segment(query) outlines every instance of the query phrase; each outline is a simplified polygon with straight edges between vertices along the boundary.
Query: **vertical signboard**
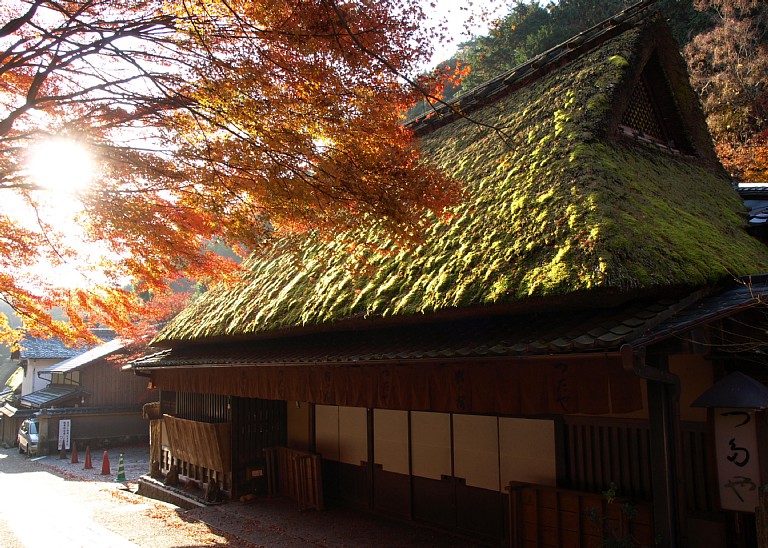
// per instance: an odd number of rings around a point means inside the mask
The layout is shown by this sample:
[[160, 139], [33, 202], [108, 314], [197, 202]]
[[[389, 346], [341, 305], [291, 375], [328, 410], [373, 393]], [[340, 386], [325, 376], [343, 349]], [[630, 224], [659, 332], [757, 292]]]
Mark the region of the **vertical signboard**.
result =
[[760, 481], [756, 421], [754, 411], [742, 409], [731, 409], [715, 408], [714, 415], [716, 454], [720, 497], [722, 509], [754, 513], [758, 503], [758, 488]]
[[62, 449], [66, 450], [70, 450], [71, 426], [71, 419], [63, 419], [59, 421], [58, 449], [60, 452]]

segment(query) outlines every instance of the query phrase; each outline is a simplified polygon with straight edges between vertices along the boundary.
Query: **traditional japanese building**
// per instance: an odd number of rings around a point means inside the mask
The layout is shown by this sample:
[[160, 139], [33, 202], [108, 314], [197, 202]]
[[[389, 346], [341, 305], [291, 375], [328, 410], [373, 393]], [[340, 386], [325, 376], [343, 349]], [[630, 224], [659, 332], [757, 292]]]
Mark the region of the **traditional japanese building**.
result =
[[[279, 246], [250, 260], [248, 279], [233, 289], [209, 291], [165, 328], [154, 343], [161, 351], [136, 362], [133, 369], [162, 391], [153, 442], [163, 471], [173, 468], [234, 495], [293, 482], [290, 490], [310, 507], [336, 501], [381, 514], [428, 524], [496, 544], [516, 546], [579, 546], [630, 533], [640, 542], [671, 546], [726, 546], [727, 534], [755, 528], [750, 511], [724, 504], [712, 410], [691, 404], [734, 370], [764, 382], [766, 311], [768, 249], [748, 232], [745, 206], [717, 160], [698, 100], [688, 81], [685, 65], [666, 26], [643, 2], [460, 97], [454, 104], [411, 122], [426, 157], [466, 187], [465, 199], [445, 218], [432, 218], [419, 244], [399, 246], [375, 225], [328, 241], [309, 234], [302, 246]], [[602, 495], [606, 491], [632, 500], [637, 515], [625, 516]], [[749, 408], [747, 417], [764, 429], [765, 417]], [[731, 483], [729, 489], [747, 497], [748, 483]], [[297, 457], [305, 463], [290, 471], [285, 459]], [[760, 469], [750, 480], [755, 485], [766, 480]]]

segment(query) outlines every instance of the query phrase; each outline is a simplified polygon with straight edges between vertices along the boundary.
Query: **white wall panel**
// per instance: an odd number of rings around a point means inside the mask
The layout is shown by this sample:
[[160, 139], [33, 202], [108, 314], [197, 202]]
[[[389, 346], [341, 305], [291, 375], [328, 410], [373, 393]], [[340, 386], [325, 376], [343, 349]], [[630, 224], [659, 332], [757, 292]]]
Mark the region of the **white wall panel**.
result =
[[456, 414], [453, 418], [454, 424], [454, 461], [455, 476], [466, 479], [466, 485], [476, 487], [499, 491], [499, 457], [498, 424], [496, 416], [485, 416]]
[[315, 405], [315, 423], [316, 451], [321, 454], [324, 459], [335, 461], [339, 461], [339, 408], [335, 406], [319, 405]]
[[338, 407], [339, 419], [338, 418], [339, 429], [339, 461], [345, 463], [358, 466], [363, 462], [368, 462], [367, 408], [355, 407]]
[[450, 415], [446, 413], [420, 412], [411, 412], [412, 442], [412, 455], [413, 475], [440, 480], [442, 475], [450, 476], [452, 472], [451, 459], [451, 434]]
[[520, 481], [552, 486], [556, 485], [556, 460], [555, 427], [554, 421], [548, 420], [513, 418], [499, 418], [499, 432], [501, 463], [501, 484], [502, 488], [506, 487], [510, 481]]
[[408, 419], [408, 411], [374, 409], [374, 463], [382, 465], [383, 470], [403, 474], [409, 474]]

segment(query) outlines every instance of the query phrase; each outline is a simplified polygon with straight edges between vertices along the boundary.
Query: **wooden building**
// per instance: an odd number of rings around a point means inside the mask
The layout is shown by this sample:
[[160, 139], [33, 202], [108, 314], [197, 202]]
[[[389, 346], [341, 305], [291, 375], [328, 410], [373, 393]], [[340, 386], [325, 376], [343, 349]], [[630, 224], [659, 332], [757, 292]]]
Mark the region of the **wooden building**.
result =
[[[7, 446], [14, 446], [17, 442], [17, 434], [21, 422], [33, 415], [34, 411], [27, 407], [21, 406], [18, 400], [22, 396], [43, 389], [49, 382], [39, 377], [39, 372], [55, 364], [73, 357], [86, 351], [90, 347], [68, 347], [60, 339], [35, 337], [27, 335], [20, 341], [18, 349], [11, 356], [12, 361], [21, 371], [21, 382], [11, 390], [6, 390], [0, 398], [0, 431], [2, 435], [2, 443]], [[95, 333], [101, 340], [112, 338], [114, 333], [108, 330], [100, 330]]]
[[[716, 159], [703, 116], [676, 45], [664, 23], [643, 2], [459, 98], [456, 104], [411, 122], [426, 156], [466, 186], [466, 196], [447, 219], [430, 219], [421, 243], [399, 248], [376, 226], [340, 235], [331, 242], [308, 235], [304, 243], [250, 259], [250, 277], [234, 289], [211, 290], [169, 324], [153, 343], [162, 351], [135, 362], [134, 369], [161, 391], [154, 443], [162, 468], [217, 484], [232, 495], [276, 486], [275, 467], [294, 478], [293, 496], [341, 502], [365, 510], [439, 527], [494, 544], [517, 546], [588, 546], [619, 535], [665, 546], [726, 546], [730, 532], [747, 544], [751, 513], [723, 509], [712, 429], [713, 411], [691, 405], [723, 376], [737, 370], [764, 381], [766, 278], [753, 275], [768, 271], [768, 249], [746, 231], [745, 207]], [[274, 459], [275, 447], [288, 447], [290, 458], [319, 458], [322, 479], [310, 464], [290, 471]], [[637, 513], [625, 515], [605, 492], [632, 500]]]
[[149, 389], [147, 381], [122, 371], [130, 343], [116, 338], [88, 350], [80, 352], [69, 359], [55, 363], [39, 370], [36, 374], [45, 382], [42, 387], [32, 392], [23, 394], [18, 399], [16, 415], [33, 415], [39, 417], [40, 453], [57, 452], [61, 421], [68, 421], [70, 439], [81, 447], [88, 445], [98, 446], [105, 443], [148, 441], [148, 428], [142, 413], [142, 405], [157, 399], [156, 392]]

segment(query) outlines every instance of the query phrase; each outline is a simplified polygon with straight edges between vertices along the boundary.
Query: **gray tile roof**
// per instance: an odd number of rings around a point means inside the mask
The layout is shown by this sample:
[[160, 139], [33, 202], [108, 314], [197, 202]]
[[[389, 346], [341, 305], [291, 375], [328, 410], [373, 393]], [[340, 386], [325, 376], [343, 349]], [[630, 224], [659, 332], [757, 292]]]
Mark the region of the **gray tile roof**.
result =
[[748, 186], [744, 185], [739, 185], [737, 189], [748, 211], [748, 222], [750, 226], [757, 227], [764, 227], [768, 221], [768, 186], [753, 185]]
[[[68, 359], [79, 355], [93, 347], [93, 345], [83, 345], [75, 347], [68, 347], [60, 340], [56, 338], [45, 338], [26, 336], [20, 343], [19, 357], [22, 359]], [[111, 341], [116, 335], [110, 330], [99, 329], [92, 332], [103, 341]]]
[[21, 359], [67, 359], [83, 352], [84, 348], [72, 348], [65, 346], [63, 342], [58, 339], [47, 339], [27, 336], [21, 341], [20, 346], [21, 346], [19, 355]]
[[768, 279], [757, 278], [707, 296], [696, 291], [680, 299], [627, 304], [618, 308], [578, 310], [552, 309], [526, 314], [483, 317], [465, 320], [403, 325], [372, 330], [325, 332], [302, 336], [252, 340], [189, 346], [165, 351], [134, 361], [134, 368], [257, 365], [357, 364], [375, 362], [400, 361], [414, 362], [427, 359], [517, 357], [618, 352], [623, 344], [644, 345], [672, 336], [678, 332], [746, 308], [759, 305], [768, 295]]

